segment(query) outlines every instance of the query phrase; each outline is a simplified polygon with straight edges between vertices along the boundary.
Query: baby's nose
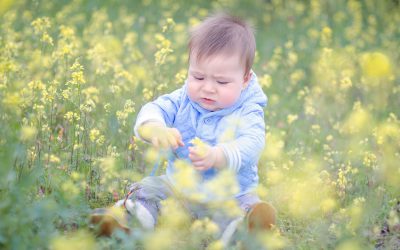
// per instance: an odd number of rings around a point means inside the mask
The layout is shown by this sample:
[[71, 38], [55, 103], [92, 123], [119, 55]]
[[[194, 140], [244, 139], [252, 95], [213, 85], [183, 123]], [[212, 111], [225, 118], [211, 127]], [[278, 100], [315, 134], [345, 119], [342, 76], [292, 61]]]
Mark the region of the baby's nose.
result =
[[210, 81], [204, 81], [204, 83], [203, 88], [202, 86], [203, 91], [210, 92], [214, 92], [215, 90], [214, 84]]

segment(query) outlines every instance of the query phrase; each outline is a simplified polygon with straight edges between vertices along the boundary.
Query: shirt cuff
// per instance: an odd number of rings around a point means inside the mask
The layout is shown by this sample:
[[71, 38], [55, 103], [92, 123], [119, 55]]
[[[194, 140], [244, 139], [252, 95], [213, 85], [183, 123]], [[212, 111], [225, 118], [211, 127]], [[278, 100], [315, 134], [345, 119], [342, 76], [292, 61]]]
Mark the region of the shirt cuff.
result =
[[240, 168], [241, 164], [241, 156], [238, 147], [233, 144], [223, 143], [217, 145], [222, 148], [227, 161], [228, 168], [234, 171], [234, 172], [238, 172]]
[[166, 124], [161, 113], [157, 112], [154, 111], [156, 110], [151, 110], [151, 112], [144, 110], [143, 110], [138, 114], [134, 128], [134, 132], [135, 136], [141, 139], [141, 140], [145, 140], [139, 135], [138, 130], [138, 128], [143, 124], [149, 122], [159, 122], [165, 126], [166, 126]]

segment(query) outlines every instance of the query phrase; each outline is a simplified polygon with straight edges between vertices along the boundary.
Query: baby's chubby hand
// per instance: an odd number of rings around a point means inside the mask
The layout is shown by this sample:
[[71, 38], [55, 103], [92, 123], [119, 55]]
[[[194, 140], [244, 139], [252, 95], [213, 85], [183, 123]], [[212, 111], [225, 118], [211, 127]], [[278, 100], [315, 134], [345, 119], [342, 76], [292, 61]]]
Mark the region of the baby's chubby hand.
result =
[[198, 170], [204, 171], [214, 166], [216, 162], [217, 158], [217, 152], [216, 147], [213, 147], [203, 142], [198, 138], [196, 136], [196, 138], [191, 141], [191, 143], [195, 146], [187, 148], [189, 149], [189, 157], [192, 162], [193, 166]]
[[138, 129], [139, 135], [145, 140], [151, 143], [153, 146], [163, 148], [173, 148], [174, 150], [181, 146], [184, 146], [180, 132], [175, 128], [170, 128], [163, 125], [157, 122], [148, 122], [141, 125]]

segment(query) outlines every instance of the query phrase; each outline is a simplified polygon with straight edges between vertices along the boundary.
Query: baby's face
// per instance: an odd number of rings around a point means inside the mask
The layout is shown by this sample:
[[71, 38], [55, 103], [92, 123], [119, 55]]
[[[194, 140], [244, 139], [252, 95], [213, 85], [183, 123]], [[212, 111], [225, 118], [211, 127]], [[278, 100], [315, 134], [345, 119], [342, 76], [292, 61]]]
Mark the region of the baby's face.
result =
[[233, 53], [231, 55], [219, 54], [197, 61], [195, 56], [191, 55], [188, 76], [188, 92], [189, 98], [207, 110], [214, 111], [226, 108], [231, 106], [239, 99], [241, 92], [247, 85], [250, 79], [250, 75], [245, 75], [244, 65], [240, 60], [240, 56]]

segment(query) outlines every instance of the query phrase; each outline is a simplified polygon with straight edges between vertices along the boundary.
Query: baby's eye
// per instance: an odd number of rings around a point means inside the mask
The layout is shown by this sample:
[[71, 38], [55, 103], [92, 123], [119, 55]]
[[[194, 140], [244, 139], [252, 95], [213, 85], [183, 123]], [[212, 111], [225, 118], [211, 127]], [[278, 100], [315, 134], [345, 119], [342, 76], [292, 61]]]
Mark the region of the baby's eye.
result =
[[193, 77], [197, 80], [201, 80], [200, 81], [205, 79], [202, 77], [195, 77], [195, 76]]
[[230, 82], [226, 81], [217, 81], [217, 83], [222, 84], [228, 84]]

